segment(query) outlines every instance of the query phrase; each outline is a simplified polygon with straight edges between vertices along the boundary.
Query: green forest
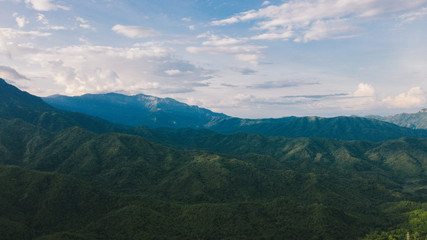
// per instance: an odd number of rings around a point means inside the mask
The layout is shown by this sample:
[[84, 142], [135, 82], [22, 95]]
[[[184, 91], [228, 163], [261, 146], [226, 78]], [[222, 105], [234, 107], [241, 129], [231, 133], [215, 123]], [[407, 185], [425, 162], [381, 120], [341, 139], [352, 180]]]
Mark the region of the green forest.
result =
[[[0, 235], [2, 239], [258, 239], [366, 239], [427, 239], [427, 139], [419, 137], [424, 133], [392, 125], [399, 131], [387, 133], [397, 138], [385, 140], [308, 137], [280, 136], [267, 136], [243, 131], [231, 134], [221, 134], [211, 130], [181, 129], [158, 129], [115, 125], [99, 118], [53, 108], [38, 98], [0, 81]], [[369, 125], [365, 129], [376, 129], [377, 125]], [[376, 121], [364, 121], [363, 124], [376, 124]], [[329, 132], [325, 125], [321, 131]]]

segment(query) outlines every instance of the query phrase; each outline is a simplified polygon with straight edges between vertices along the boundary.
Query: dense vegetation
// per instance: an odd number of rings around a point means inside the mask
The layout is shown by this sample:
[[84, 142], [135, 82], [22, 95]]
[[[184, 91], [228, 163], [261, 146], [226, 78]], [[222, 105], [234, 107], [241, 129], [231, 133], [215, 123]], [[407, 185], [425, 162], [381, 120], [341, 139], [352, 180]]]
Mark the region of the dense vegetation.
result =
[[[97, 118], [57, 110], [3, 82], [0, 88], [0, 158], [0, 235], [4, 239], [367, 239], [404, 239], [408, 233], [412, 239], [427, 239], [427, 139], [402, 138], [384, 142], [350, 141], [315, 138], [295, 138], [275, 137], [244, 133], [224, 135], [207, 130], [180, 130], [119, 127]], [[48, 125], [41, 116], [47, 113], [55, 120]]]

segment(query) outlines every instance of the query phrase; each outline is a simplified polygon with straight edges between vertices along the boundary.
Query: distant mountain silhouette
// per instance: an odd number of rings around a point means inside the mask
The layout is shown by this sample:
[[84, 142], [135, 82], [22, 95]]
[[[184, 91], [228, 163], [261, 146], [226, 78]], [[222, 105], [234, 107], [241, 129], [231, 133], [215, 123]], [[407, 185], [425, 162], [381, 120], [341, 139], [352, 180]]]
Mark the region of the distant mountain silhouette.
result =
[[35, 125], [54, 131], [60, 130], [74, 126], [78, 126], [99, 133], [118, 130], [116, 126], [103, 119], [75, 112], [76, 113], [60, 110], [55, 108], [46, 103], [40, 98], [23, 91], [9, 84], [4, 80], [0, 78], [0, 118], [7, 119], [13, 119], [18, 118]]
[[221, 113], [215, 113], [207, 109], [191, 106], [169, 98], [160, 98], [144, 95], [129, 96], [113, 93], [106, 94], [91, 94], [75, 97], [69, 97], [57, 95], [42, 99], [54, 107], [69, 111], [78, 112], [102, 118], [111, 122], [131, 126], [145, 126], [152, 127], [208, 129], [225, 134], [230, 134], [240, 132], [253, 133], [271, 136], [300, 137], [315, 137], [352, 140], [359, 140], [380, 141], [408, 137], [427, 138], [427, 130], [416, 130], [400, 127], [394, 124], [370, 118], [356, 117], [336, 117], [332, 118], [312, 117], [289, 117], [273, 119], [249, 119], [233, 118]]
[[406, 113], [398, 114], [391, 116], [366, 116], [369, 118], [377, 119], [383, 121], [389, 122], [400, 126], [415, 129], [427, 129], [427, 109], [423, 109], [416, 113]]
[[133, 96], [129, 96], [115, 93], [110, 93], [106, 94], [88, 94], [77, 97], [70, 97], [58, 95], [43, 98], [44, 101], [57, 108], [70, 111], [77, 112], [99, 117], [107, 120], [111, 122], [131, 126], [139, 126], [143, 125], [151, 127], [160, 127], [183, 128], [187, 127], [196, 128], [202, 128], [211, 123], [223, 119], [229, 118], [227, 115], [213, 112], [209, 110], [195, 106], [190, 106], [170, 98], [159, 98], [141, 94]]

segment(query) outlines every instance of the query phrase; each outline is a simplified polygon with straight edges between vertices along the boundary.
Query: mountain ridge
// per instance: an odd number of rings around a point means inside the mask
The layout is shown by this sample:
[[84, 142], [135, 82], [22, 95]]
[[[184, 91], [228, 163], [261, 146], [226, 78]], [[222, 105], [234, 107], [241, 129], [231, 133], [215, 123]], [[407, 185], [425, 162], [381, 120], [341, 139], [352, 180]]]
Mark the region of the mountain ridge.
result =
[[[169, 98], [164, 99], [146, 95], [138, 95], [130, 96], [114, 93], [107, 94], [88, 94], [78, 97], [71, 97], [61, 96], [42, 98], [48, 103], [55, 107], [66, 110], [79, 112], [102, 118], [108, 121], [130, 126], [145, 126], [153, 128], [163, 127], [181, 129], [179, 128], [209, 129], [224, 134], [230, 134], [242, 132], [273, 136], [298, 137], [314, 137], [349, 140], [367, 140], [376, 142], [404, 137], [414, 137], [427, 138], [427, 129], [412, 129], [405, 127], [400, 127], [395, 124], [376, 119], [353, 116], [341, 116], [329, 118], [315, 116], [307, 117], [294, 117], [255, 119], [245, 119], [232, 117], [219, 113], [215, 113], [210, 110], [188, 105]], [[141, 97], [145, 98], [143, 100], [137, 99]]]
[[43, 98], [44, 101], [57, 108], [70, 111], [79, 112], [102, 118], [114, 123], [131, 126], [135, 126], [146, 125], [152, 127], [164, 127], [183, 128], [188, 127], [201, 128], [210, 122], [230, 117], [221, 113], [215, 113], [210, 110], [193, 105], [191, 106], [177, 101], [171, 98], [160, 98], [148, 95], [140, 94], [130, 96], [117, 93], [107, 93], [105, 94], [87, 94], [77, 97], [70, 97], [58, 95]]
[[395, 124], [399, 126], [405, 127], [413, 129], [427, 129], [427, 108], [425, 109], [421, 109], [419, 112], [415, 113], [403, 113], [390, 116], [378, 116], [374, 115], [366, 116], [369, 118], [377, 119], [383, 121], [389, 122]]

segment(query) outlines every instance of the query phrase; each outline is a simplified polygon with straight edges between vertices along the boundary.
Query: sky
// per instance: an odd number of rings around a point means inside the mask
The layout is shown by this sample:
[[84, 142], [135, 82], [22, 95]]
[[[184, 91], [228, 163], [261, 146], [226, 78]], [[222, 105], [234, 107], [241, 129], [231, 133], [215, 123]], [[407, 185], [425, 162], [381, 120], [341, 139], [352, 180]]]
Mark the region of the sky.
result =
[[292, 116], [388, 115], [405, 112], [411, 113], [427, 107], [427, 0], [273, 0], [269, 1], [183, 0], [178, 1], [166, 0], [147, 1], [143, 0], [87, 0], [83, 1], [47, 0], [0, 0], [0, 77], [23, 90], [38, 96], [58, 94], [74, 96], [90, 93], [116, 92], [130, 95], [143, 94], [170, 98], [232, 116], [248, 118], [274, 118]]

